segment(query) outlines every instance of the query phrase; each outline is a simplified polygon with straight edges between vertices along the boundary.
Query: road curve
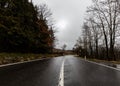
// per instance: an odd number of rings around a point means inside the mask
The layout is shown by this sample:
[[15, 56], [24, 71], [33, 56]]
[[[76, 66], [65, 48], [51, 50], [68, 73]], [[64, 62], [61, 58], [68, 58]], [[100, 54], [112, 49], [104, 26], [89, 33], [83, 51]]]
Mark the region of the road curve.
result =
[[[103, 66], [93, 63], [89, 62], [79, 58], [75, 57], [71, 55], [67, 55], [69, 56], [63, 56], [55, 58], [50, 59], [46, 59], [34, 62], [33, 62], [19, 66], [12, 66], [4, 67], [0, 68], [0, 86], [120, 86], [120, 71], [116, 70]], [[65, 81], [60, 81], [60, 80], [64, 80]], [[61, 77], [63, 78], [60, 78]], [[60, 83], [61, 82], [63, 83]]]

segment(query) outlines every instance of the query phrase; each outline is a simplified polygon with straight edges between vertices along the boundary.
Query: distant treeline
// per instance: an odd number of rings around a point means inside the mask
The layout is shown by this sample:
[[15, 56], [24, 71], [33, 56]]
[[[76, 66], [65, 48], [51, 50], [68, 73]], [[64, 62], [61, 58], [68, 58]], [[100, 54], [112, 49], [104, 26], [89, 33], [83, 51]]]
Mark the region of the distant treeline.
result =
[[54, 40], [55, 40], [53, 27], [52, 20], [52, 14], [49, 9], [45, 4], [43, 4], [39, 6], [34, 6], [33, 3], [28, 0], [0, 0], [0, 52], [13, 52], [34, 53], [48, 53], [52, 52], [52, 50], [54, 46]]

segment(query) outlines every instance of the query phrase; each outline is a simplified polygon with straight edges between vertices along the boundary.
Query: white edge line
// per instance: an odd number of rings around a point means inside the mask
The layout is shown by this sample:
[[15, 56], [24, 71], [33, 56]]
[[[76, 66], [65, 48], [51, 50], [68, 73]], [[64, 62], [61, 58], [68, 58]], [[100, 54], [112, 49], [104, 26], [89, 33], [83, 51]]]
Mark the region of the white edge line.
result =
[[28, 63], [32, 62], [39, 61], [47, 59], [51, 59], [49, 58], [41, 58], [43, 59], [38, 59], [34, 60], [26, 61], [21, 62], [11, 63], [0, 65], [0, 68], [3, 67], [15, 65], [23, 64], [24, 63]]
[[87, 60], [85, 60], [81, 58], [83, 60], [87, 62], [99, 65], [105, 67], [115, 70], [120, 71], [120, 69], [119, 69], [112, 67], [99, 63]]
[[64, 60], [63, 60], [60, 72], [59, 81], [58, 86], [64, 86]]

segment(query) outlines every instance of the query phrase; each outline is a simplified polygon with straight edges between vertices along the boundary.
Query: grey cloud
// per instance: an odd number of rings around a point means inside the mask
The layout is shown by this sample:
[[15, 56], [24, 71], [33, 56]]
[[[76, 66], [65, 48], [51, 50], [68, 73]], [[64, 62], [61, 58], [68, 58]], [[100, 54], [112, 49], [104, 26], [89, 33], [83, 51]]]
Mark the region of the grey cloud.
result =
[[53, 13], [53, 18], [54, 18], [56, 22], [62, 19], [63, 19], [67, 20], [69, 24], [68, 25], [66, 28], [67, 29], [62, 30], [61, 31], [59, 27], [58, 30], [58, 32], [56, 34], [58, 41], [59, 39], [59, 44], [57, 44], [57, 47], [60, 48], [62, 48], [60, 47], [64, 44], [67, 44], [67, 49], [72, 49], [72, 48], [81, 32], [82, 23], [83, 23], [85, 15], [84, 17], [84, 15], [86, 11], [86, 7], [90, 5], [91, 4], [91, 0], [33, 0], [33, 1], [35, 4], [46, 3], [49, 7]]

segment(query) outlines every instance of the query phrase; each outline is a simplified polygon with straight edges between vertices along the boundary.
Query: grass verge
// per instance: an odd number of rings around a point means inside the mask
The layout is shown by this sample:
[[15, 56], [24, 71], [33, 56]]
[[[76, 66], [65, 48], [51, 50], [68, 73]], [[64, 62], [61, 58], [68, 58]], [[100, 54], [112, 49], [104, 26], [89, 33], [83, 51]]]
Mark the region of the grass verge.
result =
[[120, 64], [120, 61], [110, 61], [97, 59], [91, 59], [87, 58], [87, 60], [93, 61], [99, 63], [107, 63], [116, 64]]
[[29, 53], [25, 54], [21, 53], [0, 53], [0, 65], [5, 64], [13, 63], [20, 62], [28, 61], [38, 59], [44, 58], [48, 58], [60, 56], [59, 54], [35, 54]]

